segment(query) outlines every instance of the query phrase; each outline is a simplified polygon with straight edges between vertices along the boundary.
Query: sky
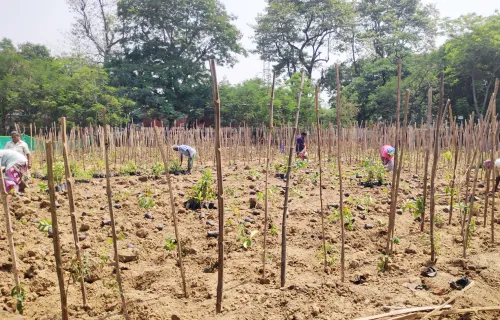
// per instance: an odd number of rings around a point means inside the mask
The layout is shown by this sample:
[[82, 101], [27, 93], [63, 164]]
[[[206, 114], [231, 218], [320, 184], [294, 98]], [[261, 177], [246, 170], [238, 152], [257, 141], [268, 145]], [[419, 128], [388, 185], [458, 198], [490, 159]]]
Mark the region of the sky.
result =
[[[46, 45], [55, 54], [69, 51], [69, 43], [66, 39], [66, 35], [69, 31], [74, 18], [69, 9], [65, 0], [0, 0], [0, 39], [5, 37], [13, 40], [15, 44], [30, 42]], [[255, 23], [255, 17], [265, 9], [266, 0], [220, 0], [226, 5], [227, 11], [237, 17], [235, 24], [243, 34], [242, 44], [249, 51], [255, 47], [252, 41], [253, 30], [251, 25]], [[464, 0], [422, 0], [426, 3], [434, 3], [442, 16], [455, 18], [461, 15], [474, 12], [481, 15], [488, 15], [493, 14], [495, 10], [500, 10], [500, 1], [486, 0], [476, 0], [472, 1]], [[232, 68], [224, 68], [218, 67], [218, 77], [221, 81], [224, 77], [232, 83], [238, 83], [250, 78], [262, 76], [263, 63], [258, 56], [249, 53], [248, 57], [239, 57], [239, 63]], [[331, 63], [335, 62], [333, 57]]]

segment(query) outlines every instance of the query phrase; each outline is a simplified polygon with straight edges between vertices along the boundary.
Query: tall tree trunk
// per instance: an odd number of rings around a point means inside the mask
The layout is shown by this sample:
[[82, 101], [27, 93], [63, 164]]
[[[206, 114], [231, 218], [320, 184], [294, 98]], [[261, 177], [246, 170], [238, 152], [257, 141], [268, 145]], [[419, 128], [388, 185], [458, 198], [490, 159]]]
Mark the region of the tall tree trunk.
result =
[[473, 75], [471, 75], [472, 83], [472, 90], [474, 105], [477, 114], [482, 120], [482, 115], [480, 111], [479, 112], [477, 97], [475, 83], [475, 79]]

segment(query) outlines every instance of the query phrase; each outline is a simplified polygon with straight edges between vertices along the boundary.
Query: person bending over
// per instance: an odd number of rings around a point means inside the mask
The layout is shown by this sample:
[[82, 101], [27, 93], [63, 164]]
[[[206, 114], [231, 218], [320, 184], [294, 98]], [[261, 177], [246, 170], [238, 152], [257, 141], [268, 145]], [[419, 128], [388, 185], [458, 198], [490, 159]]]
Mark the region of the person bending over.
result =
[[182, 167], [183, 160], [183, 156], [186, 156], [188, 159], [188, 167], [187, 174], [191, 174], [191, 171], [193, 166], [194, 158], [196, 154], [196, 150], [190, 146], [186, 145], [175, 145], [172, 147], [174, 151], [178, 151], [180, 154], [180, 159], [181, 165]]
[[395, 148], [389, 145], [384, 145], [381, 149], [380, 154], [381, 152], [381, 159], [384, 165], [388, 171], [392, 171], [394, 167], [394, 160]]

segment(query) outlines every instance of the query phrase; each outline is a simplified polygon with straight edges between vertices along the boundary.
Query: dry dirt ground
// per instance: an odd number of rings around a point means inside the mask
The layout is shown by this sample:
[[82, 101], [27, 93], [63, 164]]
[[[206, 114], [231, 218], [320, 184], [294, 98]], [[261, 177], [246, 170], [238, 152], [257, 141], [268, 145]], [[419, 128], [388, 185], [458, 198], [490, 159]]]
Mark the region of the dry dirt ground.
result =
[[[174, 193], [179, 211], [179, 227], [185, 254], [184, 261], [190, 298], [183, 298], [179, 270], [176, 264], [176, 251], [166, 251], [165, 238], [174, 237], [166, 180], [135, 177], [116, 177], [112, 180], [120, 252], [132, 261], [121, 263], [125, 294], [131, 319], [345, 319], [376, 314], [395, 308], [441, 304], [456, 292], [448, 292], [449, 282], [466, 275], [476, 284], [453, 304], [459, 308], [500, 305], [500, 252], [498, 246], [489, 244], [490, 227], [478, 226], [483, 221], [480, 213], [467, 258], [463, 260], [459, 222], [456, 209], [452, 225], [445, 224], [436, 230], [439, 240], [438, 244], [437, 277], [422, 278], [419, 271], [429, 260], [429, 236], [421, 233], [411, 213], [397, 214], [395, 235], [399, 238], [389, 271], [380, 273], [377, 266], [381, 252], [385, 246], [389, 207], [385, 187], [366, 188], [357, 184], [364, 179], [354, 178], [361, 165], [344, 164], [345, 192], [351, 194], [349, 207], [355, 218], [352, 231], [346, 230], [346, 262], [345, 283], [340, 282], [340, 224], [328, 210], [331, 219], [326, 218], [326, 237], [332, 246], [330, 258], [334, 260], [327, 274], [323, 270], [320, 249], [321, 219], [319, 212], [319, 188], [313, 184], [315, 167], [298, 169], [292, 180], [300, 183], [292, 188], [288, 219], [288, 249], [286, 287], [279, 289], [281, 240], [282, 190], [285, 183], [274, 176], [275, 170], [270, 168], [271, 204], [271, 221], [278, 233], [268, 235], [267, 269], [271, 283], [263, 285], [258, 282], [260, 278], [264, 216], [260, 199], [256, 209], [250, 209], [248, 200], [264, 188], [263, 164], [253, 163], [250, 167], [242, 165], [223, 167], [226, 192], [225, 267], [223, 313], [215, 316], [217, 272], [213, 267], [217, 259], [217, 238], [207, 238], [207, 231], [217, 230], [218, 216], [216, 209], [192, 211], [184, 209], [182, 203], [188, 199], [190, 189], [200, 177], [204, 168], [198, 166], [192, 176], [173, 176]], [[64, 193], [58, 193], [58, 212], [69, 306], [70, 319], [120, 319], [120, 300], [111, 262], [113, 255], [110, 226], [101, 226], [103, 220], [109, 220], [104, 179], [94, 179], [89, 183], [77, 184], [75, 192], [78, 224], [88, 273], [86, 287], [90, 310], [82, 309], [80, 287], [71, 280], [70, 267], [74, 252], [67, 199]], [[60, 319], [60, 307], [52, 240], [46, 233], [38, 230], [39, 219], [50, 219], [47, 194], [37, 191], [39, 180], [35, 180], [25, 195], [12, 200], [13, 224], [22, 283], [27, 292], [23, 319]], [[13, 286], [8, 244], [3, 227], [0, 233], [0, 257], [1, 319], [19, 319], [14, 314], [15, 300], [9, 296]], [[402, 203], [421, 194], [423, 179], [405, 171], [402, 175], [400, 198]], [[324, 205], [339, 203], [338, 183], [331, 168], [325, 169]], [[247, 233], [258, 230], [251, 247], [245, 250], [237, 234], [243, 229], [237, 226], [241, 221]], [[500, 319], [500, 312], [491, 312], [460, 316], [449, 316], [444, 319]], [[443, 211], [448, 200], [443, 195], [445, 183], [440, 180], [437, 212], [447, 221], [448, 214]], [[139, 196], [149, 190], [156, 204], [153, 209], [147, 210], [139, 208]], [[361, 275], [367, 277], [366, 284], [356, 285], [350, 281]], [[416, 284], [427, 284], [430, 290], [415, 290]], [[368, 194], [373, 200], [367, 204], [362, 202]], [[483, 187], [478, 189], [480, 199], [484, 198]], [[148, 211], [155, 219], [144, 219]], [[364, 211], [357, 208], [358, 204], [366, 206]], [[366, 229], [364, 224], [369, 224], [374, 228]], [[480, 200], [480, 212], [484, 201]]]

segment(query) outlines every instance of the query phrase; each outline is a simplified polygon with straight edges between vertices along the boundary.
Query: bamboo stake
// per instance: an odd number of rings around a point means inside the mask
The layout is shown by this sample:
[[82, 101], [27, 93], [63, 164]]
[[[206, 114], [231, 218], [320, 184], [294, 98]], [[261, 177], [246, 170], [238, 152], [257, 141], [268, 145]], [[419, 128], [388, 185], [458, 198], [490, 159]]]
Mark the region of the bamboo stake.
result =
[[12, 271], [14, 280], [15, 290], [20, 294], [22, 289], [20, 283], [18, 269], [18, 265], [14, 240], [13, 233], [11, 217], [9, 210], [9, 203], [8, 194], [5, 188], [5, 183], [3, 171], [0, 167], [0, 175], [1, 183], [0, 190], [3, 206], [5, 216], [6, 230], [7, 237], [11, 256], [12, 264]]
[[119, 260], [117, 243], [118, 243], [116, 232], [114, 214], [113, 210], [112, 195], [111, 184], [110, 180], [109, 159], [109, 128], [107, 124], [106, 117], [106, 109], [103, 109], [104, 136], [104, 153], [105, 159], [106, 181], [106, 186], [108, 202], [108, 206], [110, 215], [113, 242], [115, 269], [118, 286], [122, 304], [122, 311], [126, 320], [129, 320], [130, 318], [127, 311], [127, 307], [125, 298], [125, 294], [123, 289], [121, 275], [121, 271], [119, 265]]
[[[397, 192], [397, 171], [398, 165], [401, 159], [399, 153], [400, 144], [399, 140], [400, 128], [400, 111], [401, 89], [401, 72], [402, 64], [401, 59], [398, 59], [397, 80], [397, 90], [396, 113], [396, 117], [395, 148], [394, 164], [393, 171], [391, 189], [391, 195], [390, 214], [388, 228], [388, 233], [386, 245], [386, 249], [385, 253], [387, 256], [391, 254], [391, 240], [393, 232], [395, 227], [395, 223]], [[388, 263], [388, 259], [387, 258], [383, 266], [387, 267]]]
[[283, 287], [285, 286], [286, 274], [286, 221], [288, 210], [289, 187], [290, 181], [290, 175], [292, 163], [293, 149], [295, 145], [295, 136], [298, 129], [298, 122], [300, 109], [300, 105], [302, 93], [304, 82], [304, 71], [302, 71], [301, 77], [301, 81], [297, 101], [297, 105], [296, 109], [295, 122], [292, 135], [290, 141], [289, 155], [288, 160], [286, 177], [286, 181], [284, 203], [284, 207], [282, 221], [282, 229], [281, 262], [281, 271], [280, 286]]
[[424, 170], [424, 178], [423, 201], [423, 206], [424, 210], [421, 213], [421, 232], [423, 232], [425, 227], [425, 211], [427, 200], [428, 173], [429, 161], [430, 157], [431, 139], [431, 133], [432, 111], [432, 88], [428, 88], [428, 98], [427, 121], [427, 128], [426, 150]]
[[169, 191], [172, 215], [174, 226], [176, 240], [179, 259], [179, 264], [181, 273], [182, 285], [185, 298], [189, 297], [188, 296], [187, 288], [186, 284], [185, 273], [182, 256], [181, 240], [180, 235], [178, 231], [178, 225], [173, 192], [171, 182], [170, 174], [168, 169], [169, 167], [167, 157], [164, 148], [163, 140], [160, 140], [158, 132], [158, 127], [154, 126], [154, 131], [156, 142], [161, 154], [165, 170]]
[[[402, 315], [415, 312], [419, 312], [433, 310], [439, 307], [440, 306], [426, 306], [422, 307], [415, 307], [397, 310], [396, 310], [386, 313], [375, 315], [362, 317], [354, 319], [355, 320], [375, 320]], [[453, 306], [449, 305], [448, 305], [443, 307], [441, 308], [443, 309], [449, 309]]]
[[434, 137], [434, 145], [433, 162], [431, 174], [431, 191], [430, 208], [430, 228], [431, 250], [431, 262], [434, 263], [436, 259], [435, 258], [436, 253], [435, 250], [434, 227], [435, 205], [435, 190], [436, 192], [435, 181], [437, 168], [439, 148], [439, 131], [443, 112], [442, 111], [443, 107], [444, 91], [444, 75], [445, 74], [441, 73], [440, 94], [440, 103], [438, 109], [438, 115]]
[[341, 143], [342, 132], [341, 121], [341, 90], [340, 83], [339, 68], [338, 64], [335, 65], [336, 75], [336, 83], [337, 95], [336, 99], [337, 107], [337, 155], [337, 161], [339, 176], [339, 201], [341, 221], [341, 281], [344, 282], [345, 278], [345, 235], [343, 201], [343, 191], [342, 174]]
[[453, 176], [451, 184], [451, 195], [449, 213], [449, 219], [448, 224], [451, 224], [452, 220], [453, 211], [453, 207], [455, 194], [455, 187], [456, 173], [458, 162], [459, 153], [458, 142], [457, 134], [455, 124], [455, 120], [454, 122], [451, 104], [448, 105], [449, 108], [450, 126], [452, 128], [453, 132], [453, 144], [455, 149], [454, 156], [455, 157], [454, 162]]
[[[495, 82], [494, 97], [492, 104], [493, 104], [492, 119], [493, 123], [492, 134], [492, 144], [493, 142], [491, 157], [491, 168], [494, 168], [494, 163], [495, 155], [497, 152], [497, 143], [498, 139], [497, 130], [497, 118], [496, 101], [496, 97], [500, 84], [500, 80], [497, 78]], [[491, 244], [495, 243], [495, 204], [495, 196], [493, 193], [492, 202], [491, 225]]]
[[263, 252], [262, 263], [263, 265], [262, 270], [262, 274], [261, 283], [265, 283], [266, 278], [265, 269], [266, 265], [267, 247], [267, 240], [268, 218], [268, 192], [269, 194], [268, 185], [268, 175], [270, 158], [270, 154], [271, 142], [274, 130], [273, 121], [274, 92], [275, 90], [275, 74], [273, 71], [273, 76], [271, 92], [270, 105], [270, 110], [268, 140], [266, 155], [266, 160], [265, 183], [265, 214], [263, 232], [264, 239], [263, 246]]
[[59, 235], [58, 223], [56, 209], [55, 189], [53, 169], [53, 142], [50, 141], [45, 144], [46, 148], [47, 162], [47, 171], [50, 200], [50, 207], [52, 224], [54, 253], [56, 264], [56, 271], [58, 279], [61, 303], [62, 320], [68, 320], [67, 298], [65, 289], [64, 288], [64, 276], [61, 258], [61, 249]]
[[[492, 306], [490, 307], [475, 307], [464, 309], [453, 309], [441, 311], [436, 312], [433, 316], [437, 317], [438, 316], [442, 317], [443, 316], [451, 315], [456, 314], [473, 313], [493, 311], [500, 311], [500, 306]], [[391, 320], [410, 320], [419, 318], [425, 316], [425, 314], [423, 313], [414, 313], [409, 315], [388, 319]]]
[[[63, 117], [60, 119], [61, 127], [63, 150], [63, 156], [65, 168], [65, 174], [67, 191], [68, 197], [72, 231], [73, 235], [76, 254], [78, 262], [78, 265], [80, 269], [83, 267], [82, 263], [77, 226], [76, 218], [75, 213], [75, 205], [73, 191], [73, 180], [71, 176], [69, 161], [68, 156], [68, 152], [66, 130], [66, 119], [67, 118]], [[87, 307], [85, 287], [83, 273], [79, 280], [81, 288], [83, 305], [85, 309]]]
[[224, 193], [222, 181], [222, 162], [220, 148], [221, 150], [221, 145], [220, 138], [221, 140], [220, 117], [220, 99], [216, 71], [215, 61], [211, 59], [210, 64], [212, 77], [213, 97], [215, 113], [215, 153], [217, 165], [217, 186], [218, 202], [219, 224], [218, 251], [218, 281], [217, 290], [216, 313], [220, 313], [222, 309], [223, 274], [224, 258], [224, 242], [223, 244], [224, 236]]
[[318, 141], [317, 146], [318, 161], [319, 175], [319, 179], [320, 185], [319, 183], [320, 199], [320, 210], [322, 229], [322, 238], [324, 261], [324, 269], [326, 273], [327, 267], [327, 254], [326, 250], [325, 229], [323, 207], [322, 174], [321, 151], [321, 146], [322, 142], [321, 135], [319, 117], [319, 89], [320, 88], [316, 87], [315, 92], [315, 103], [316, 117], [317, 137]]

